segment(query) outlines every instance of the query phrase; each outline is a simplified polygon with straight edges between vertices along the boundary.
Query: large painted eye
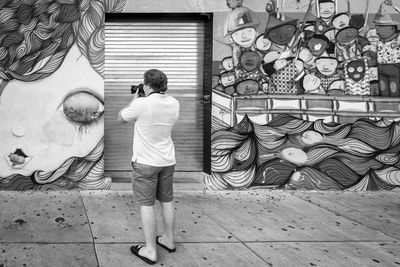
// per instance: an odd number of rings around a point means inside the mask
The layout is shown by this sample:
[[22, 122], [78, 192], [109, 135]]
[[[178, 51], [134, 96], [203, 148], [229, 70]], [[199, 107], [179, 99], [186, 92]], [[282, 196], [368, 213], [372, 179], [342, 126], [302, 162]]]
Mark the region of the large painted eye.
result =
[[64, 116], [69, 120], [75, 123], [82, 125], [88, 125], [95, 122], [102, 116], [104, 112], [104, 108], [103, 101], [96, 96], [90, 92], [86, 91], [79, 91], [70, 94], [65, 98], [62, 104], [62, 108]]
[[357, 72], [363, 72], [364, 68], [360, 66], [357, 68]]
[[349, 67], [348, 70], [351, 74], [352, 73], [356, 70], [352, 67]]

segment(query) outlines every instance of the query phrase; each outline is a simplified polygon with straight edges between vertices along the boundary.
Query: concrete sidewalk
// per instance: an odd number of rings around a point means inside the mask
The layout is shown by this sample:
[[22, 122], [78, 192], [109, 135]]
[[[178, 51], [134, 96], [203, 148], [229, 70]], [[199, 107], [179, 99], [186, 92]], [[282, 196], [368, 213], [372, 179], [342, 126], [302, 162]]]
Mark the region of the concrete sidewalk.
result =
[[[346, 266], [400, 266], [400, 190], [386, 192], [303, 192], [257, 189], [245, 191], [199, 191], [177, 190], [175, 199], [177, 215], [176, 244], [177, 252], [169, 254], [160, 248], [157, 266]], [[130, 191], [2, 192], [0, 190], [0, 266], [114, 266], [148, 266], [130, 252], [130, 246], [144, 241], [138, 209], [134, 204]]]

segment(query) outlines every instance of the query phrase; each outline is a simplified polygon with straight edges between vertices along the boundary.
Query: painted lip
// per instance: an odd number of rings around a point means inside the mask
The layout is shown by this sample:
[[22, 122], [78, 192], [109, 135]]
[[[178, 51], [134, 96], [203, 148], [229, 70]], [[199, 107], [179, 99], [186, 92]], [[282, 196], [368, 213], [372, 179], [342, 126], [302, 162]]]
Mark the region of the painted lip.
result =
[[[15, 144], [11, 149], [8, 154], [5, 154], [4, 156], [7, 163], [11, 169], [21, 169], [27, 165], [32, 159], [33, 158], [30, 154], [25, 145], [21, 144]], [[14, 154], [24, 158], [24, 162], [22, 163], [18, 163], [11, 161], [10, 156]]]

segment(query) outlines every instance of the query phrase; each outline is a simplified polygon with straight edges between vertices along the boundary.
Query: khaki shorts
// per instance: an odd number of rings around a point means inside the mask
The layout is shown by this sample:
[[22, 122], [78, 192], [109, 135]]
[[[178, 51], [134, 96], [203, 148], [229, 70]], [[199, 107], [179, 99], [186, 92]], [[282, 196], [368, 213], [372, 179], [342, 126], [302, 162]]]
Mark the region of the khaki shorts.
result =
[[155, 203], [155, 198], [161, 202], [171, 202], [173, 199], [173, 177], [175, 165], [163, 167], [157, 167], [138, 163], [132, 162], [132, 180], [133, 194], [135, 202], [136, 203], [141, 206], [153, 206]]

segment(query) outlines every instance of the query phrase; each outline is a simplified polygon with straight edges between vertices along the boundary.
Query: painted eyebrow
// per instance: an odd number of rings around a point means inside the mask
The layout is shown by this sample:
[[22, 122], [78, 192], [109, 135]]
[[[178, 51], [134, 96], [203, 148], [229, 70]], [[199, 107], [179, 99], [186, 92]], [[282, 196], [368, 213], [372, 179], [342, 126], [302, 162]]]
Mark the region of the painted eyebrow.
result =
[[77, 93], [81, 93], [82, 92], [87, 93], [93, 96], [97, 99], [104, 105], [104, 98], [100, 94], [89, 88], [77, 88], [67, 92], [67, 93], [62, 99], [60, 103], [57, 107], [57, 109], [60, 107], [67, 98]]

